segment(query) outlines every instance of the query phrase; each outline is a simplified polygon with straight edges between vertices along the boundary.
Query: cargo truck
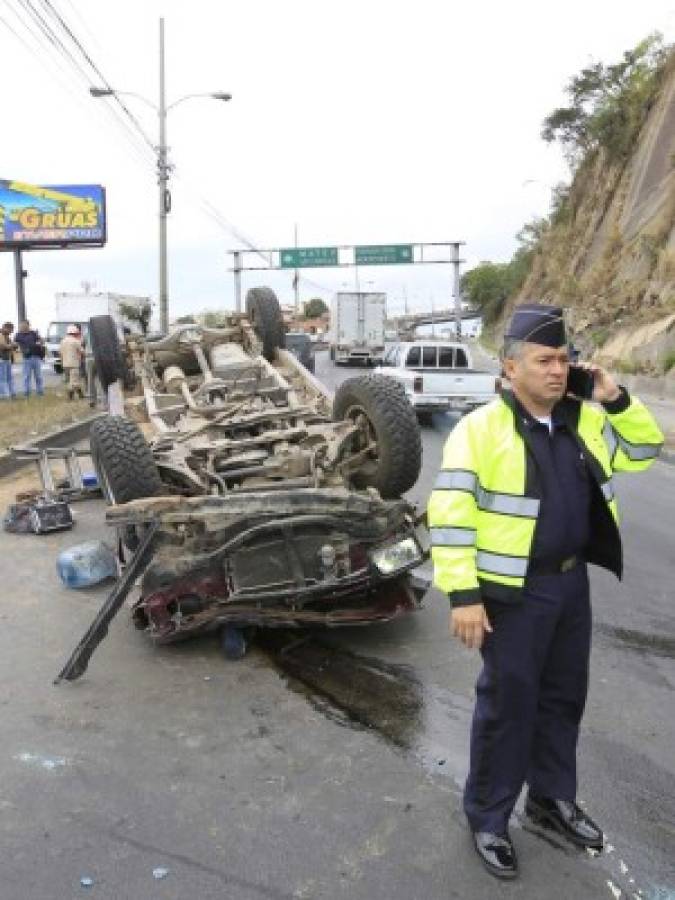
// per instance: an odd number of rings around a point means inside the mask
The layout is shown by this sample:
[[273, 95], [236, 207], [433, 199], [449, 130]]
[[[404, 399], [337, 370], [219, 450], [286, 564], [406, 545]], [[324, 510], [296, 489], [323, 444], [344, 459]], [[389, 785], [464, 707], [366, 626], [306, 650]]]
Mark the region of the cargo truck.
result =
[[150, 298], [109, 292], [65, 292], [55, 294], [55, 318], [49, 324], [45, 341], [46, 349], [46, 361], [52, 365], [55, 372], [60, 374], [62, 370], [60, 351], [60, 343], [66, 333], [68, 326], [74, 324], [79, 327], [86, 347], [89, 343], [89, 319], [95, 316], [110, 315], [117, 325], [121, 338], [125, 327], [132, 333], [143, 333], [149, 319], [151, 304]]
[[385, 342], [386, 299], [385, 293], [365, 292], [340, 292], [335, 295], [332, 305], [329, 337], [330, 357], [337, 364], [346, 364], [354, 362], [367, 365], [380, 364], [384, 356]]

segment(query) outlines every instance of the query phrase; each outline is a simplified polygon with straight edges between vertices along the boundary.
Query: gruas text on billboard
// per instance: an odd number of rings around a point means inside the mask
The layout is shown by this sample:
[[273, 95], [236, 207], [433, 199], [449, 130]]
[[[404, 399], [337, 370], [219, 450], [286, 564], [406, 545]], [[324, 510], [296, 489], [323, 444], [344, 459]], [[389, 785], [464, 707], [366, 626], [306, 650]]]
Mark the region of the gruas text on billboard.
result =
[[0, 179], [0, 250], [79, 246], [103, 246], [106, 241], [106, 222], [105, 189], [100, 185], [58, 185], [42, 186]]

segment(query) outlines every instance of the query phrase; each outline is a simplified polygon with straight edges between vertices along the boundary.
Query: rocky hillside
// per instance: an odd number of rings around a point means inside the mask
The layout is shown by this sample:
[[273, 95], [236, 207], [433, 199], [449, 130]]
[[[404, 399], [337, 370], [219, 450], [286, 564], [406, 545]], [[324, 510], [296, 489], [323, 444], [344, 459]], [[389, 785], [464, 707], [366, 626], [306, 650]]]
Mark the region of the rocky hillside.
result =
[[660, 72], [657, 89], [644, 105], [641, 124], [631, 147], [618, 158], [601, 146], [586, 154], [578, 165], [572, 183], [545, 228], [534, 251], [529, 273], [517, 294], [507, 302], [507, 313], [515, 302], [529, 298], [561, 303], [572, 308], [571, 319], [577, 342], [587, 354], [592, 350], [606, 362], [629, 370], [675, 371], [675, 54], [672, 50]]

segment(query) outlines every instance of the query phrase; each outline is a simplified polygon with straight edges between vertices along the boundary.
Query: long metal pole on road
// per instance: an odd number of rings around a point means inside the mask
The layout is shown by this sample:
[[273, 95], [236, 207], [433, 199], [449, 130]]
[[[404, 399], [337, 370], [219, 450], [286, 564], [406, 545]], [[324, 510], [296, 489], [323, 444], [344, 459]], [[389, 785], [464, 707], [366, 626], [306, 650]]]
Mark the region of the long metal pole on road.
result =
[[164, 44], [164, 19], [160, 17], [159, 24], [159, 105], [158, 109], [159, 123], [158, 172], [159, 196], [159, 298], [160, 330], [164, 333], [168, 332], [169, 317], [168, 312], [167, 239], [167, 218], [170, 202], [168, 189], [169, 169], [167, 159], [166, 130], [165, 69]]
[[204, 97], [224, 101], [232, 100], [232, 94], [222, 91], [203, 93], [189, 93], [166, 106], [165, 77], [164, 18], [159, 18], [159, 104], [157, 105], [143, 96], [129, 91], [118, 91], [110, 87], [90, 87], [90, 94], [95, 98], [124, 95], [133, 96], [157, 111], [159, 123], [159, 142], [157, 147], [151, 147], [157, 154], [157, 168], [159, 193], [159, 309], [161, 330], [167, 332], [169, 322], [168, 273], [167, 239], [167, 218], [171, 210], [171, 196], [168, 186], [169, 179], [172, 167], [168, 159], [168, 150], [166, 134], [166, 126], [167, 112], [182, 102], [198, 97]]
[[[297, 267], [294, 272], [294, 277], [293, 281], [294, 287], [294, 305], [295, 315], [297, 316], [299, 312], [299, 272]], [[294, 245], [297, 251], [298, 243], [298, 227], [296, 222], [294, 229]]]
[[17, 328], [19, 323], [26, 320], [25, 287], [24, 281], [26, 274], [23, 268], [22, 251], [18, 249], [13, 250], [15, 266], [15, 274], [17, 309]]
[[233, 265], [234, 281], [235, 303], [235, 308], [236, 312], [242, 312], [241, 282], [241, 276], [242, 268], [240, 251], [233, 251]]
[[456, 338], [460, 341], [462, 334], [462, 321], [460, 291], [460, 243], [453, 243], [452, 248], [453, 252], [452, 256], [453, 276], [454, 307], [456, 328]]

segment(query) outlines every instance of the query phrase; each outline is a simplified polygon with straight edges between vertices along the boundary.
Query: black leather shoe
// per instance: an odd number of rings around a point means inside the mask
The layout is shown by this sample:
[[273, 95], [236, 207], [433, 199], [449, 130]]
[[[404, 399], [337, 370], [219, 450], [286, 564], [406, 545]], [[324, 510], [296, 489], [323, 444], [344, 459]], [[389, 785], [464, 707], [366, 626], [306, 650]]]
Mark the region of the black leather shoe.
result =
[[490, 873], [501, 879], [512, 879], [518, 876], [518, 867], [516, 855], [508, 833], [499, 835], [488, 832], [473, 832], [473, 840], [477, 854]]
[[528, 794], [525, 803], [525, 813], [536, 823], [555, 830], [578, 846], [598, 850], [602, 850], [604, 839], [603, 831], [572, 801], [550, 799]]

